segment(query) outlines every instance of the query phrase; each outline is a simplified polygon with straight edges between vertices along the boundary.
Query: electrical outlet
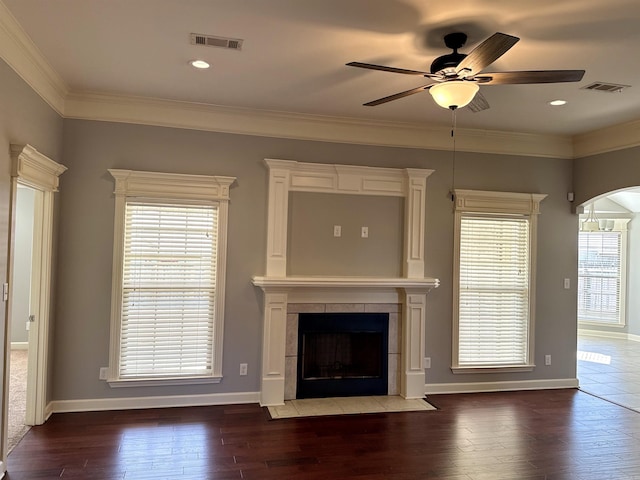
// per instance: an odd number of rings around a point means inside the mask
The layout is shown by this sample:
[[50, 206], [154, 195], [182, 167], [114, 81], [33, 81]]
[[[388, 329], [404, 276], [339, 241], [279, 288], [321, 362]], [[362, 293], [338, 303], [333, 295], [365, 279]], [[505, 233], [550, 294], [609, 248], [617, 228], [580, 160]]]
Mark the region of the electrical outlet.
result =
[[99, 379], [102, 380], [107, 380], [108, 376], [108, 367], [101, 367], [99, 371]]
[[547, 355], [549, 354], [545, 355], [545, 365], [549, 366], [550, 364], [551, 366], [551, 355]]
[[361, 229], [361, 237], [364, 238], [368, 238], [369, 234], [368, 228], [367, 226], [363, 226]]
[[248, 371], [248, 364], [246, 363], [241, 363], [240, 366], [240, 376], [246, 376]]
[[334, 237], [341, 237], [341, 226], [339, 225], [334, 225], [333, 229], [334, 227], [333, 233]]
[[564, 289], [570, 289], [570, 278], [565, 278], [564, 281]]
[[431, 358], [429, 357], [425, 357], [424, 360], [424, 368], [426, 369], [430, 369], [431, 367]]

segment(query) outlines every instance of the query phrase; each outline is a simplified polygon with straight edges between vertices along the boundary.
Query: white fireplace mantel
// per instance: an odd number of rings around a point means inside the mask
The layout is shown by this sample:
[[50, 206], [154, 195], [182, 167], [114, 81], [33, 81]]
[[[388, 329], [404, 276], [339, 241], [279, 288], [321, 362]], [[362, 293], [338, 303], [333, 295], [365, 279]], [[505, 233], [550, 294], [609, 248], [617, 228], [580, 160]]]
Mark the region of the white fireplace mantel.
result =
[[[269, 171], [266, 276], [253, 276], [252, 283], [264, 291], [262, 380], [260, 401], [263, 406], [283, 405], [285, 392], [287, 306], [291, 303], [382, 304], [396, 303], [402, 306], [401, 328], [402, 332], [400, 368], [400, 394], [406, 398], [420, 398], [424, 397], [425, 373], [423, 361], [425, 352], [426, 297], [428, 292], [439, 285], [438, 279], [424, 277], [426, 180], [434, 171], [428, 169], [392, 168], [304, 163], [286, 160], [264, 159]], [[288, 201], [290, 192], [295, 191], [359, 195], [394, 196], [403, 197], [405, 201], [404, 222], [403, 277], [396, 278], [363, 277], [287, 276]]]
[[305, 163], [285, 160], [265, 159], [269, 172], [266, 275], [270, 277], [286, 277], [287, 269], [288, 200], [290, 192], [313, 192], [331, 194], [371, 195], [401, 197], [405, 198], [404, 228], [403, 276], [409, 278], [424, 278], [426, 180], [435, 170], [407, 168], [387, 168], [343, 165]]
[[280, 289], [295, 288], [352, 288], [383, 289], [406, 288], [425, 288], [430, 289], [439, 286], [439, 280], [434, 278], [406, 278], [402, 277], [398, 278], [376, 277], [355, 277], [341, 276], [337, 277], [315, 276], [300, 276], [278, 277], [255, 276], [252, 280], [253, 284], [266, 290], [270, 288]]
[[[346, 293], [350, 303], [358, 303], [364, 296], [372, 296], [378, 299], [378, 303], [400, 303], [402, 307], [402, 337], [400, 377], [400, 395], [406, 398], [424, 398], [425, 373], [423, 361], [425, 350], [426, 299], [428, 291], [438, 286], [439, 280], [432, 278], [413, 279], [401, 278], [352, 277], [265, 277], [255, 276], [252, 283], [264, 290], [264, 323], [261, 398], [261, 405], [266, 406], [280, 405], [284, 403], [285, 381], [285, 362], [287, 311], [287, 306], [294, 297], [298, 302], [302, 297], [306, 303], [324, 303], [335, 300], [337, 295]], [[394, 300], [387, 295], [395, 296]]]

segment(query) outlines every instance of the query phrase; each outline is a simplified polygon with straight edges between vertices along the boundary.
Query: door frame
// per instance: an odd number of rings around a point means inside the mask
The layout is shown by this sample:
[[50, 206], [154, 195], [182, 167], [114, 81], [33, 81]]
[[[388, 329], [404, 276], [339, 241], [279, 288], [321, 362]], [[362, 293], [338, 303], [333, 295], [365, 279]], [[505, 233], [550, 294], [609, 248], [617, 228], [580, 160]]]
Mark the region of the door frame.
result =
[[[31, 283], [32, 287], [31, 302], [32, 313], [36, 314], [36, 320], [30, 325], [27, 389], [27, 399], [26, 424], [37, 425], [44, 423], [50, 413], [47, 409], [47, 389], [51, 298], [53, 239], [54, 193], [58, 191], [59, 177], [67, 168], [42, 154], [28, 145], [11, 145], [12, 169], [11, 174], [10, 226], [8, 279], [13, 279], [17, 190], [19, 184], [35, 189], [33, 259]], [[5, 357], [2, 422], [2, 458], [6, 460], [7, 450], [7, 427], [9, 372], [8, 366], [10, 361], [10, 337], [11, 299], [6, 302], [5, 343], [4, 347]]]

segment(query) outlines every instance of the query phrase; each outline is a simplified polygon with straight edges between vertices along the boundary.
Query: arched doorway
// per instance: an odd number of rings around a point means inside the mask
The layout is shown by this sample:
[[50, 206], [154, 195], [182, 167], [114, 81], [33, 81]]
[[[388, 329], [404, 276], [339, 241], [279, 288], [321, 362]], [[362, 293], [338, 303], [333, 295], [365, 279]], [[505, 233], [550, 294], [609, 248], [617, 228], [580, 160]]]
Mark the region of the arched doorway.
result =
[[609, 192], [583, 204], [584, 211], [580, 216], [578, 259], [578, 331], [577, 374], [581, 389], [597, 396], [640, 411], [640, 356], [640, 301], [628, 293], [636, 291], [640, 284], [640, 270], [631, 267], [640, 263], [640, 187]]

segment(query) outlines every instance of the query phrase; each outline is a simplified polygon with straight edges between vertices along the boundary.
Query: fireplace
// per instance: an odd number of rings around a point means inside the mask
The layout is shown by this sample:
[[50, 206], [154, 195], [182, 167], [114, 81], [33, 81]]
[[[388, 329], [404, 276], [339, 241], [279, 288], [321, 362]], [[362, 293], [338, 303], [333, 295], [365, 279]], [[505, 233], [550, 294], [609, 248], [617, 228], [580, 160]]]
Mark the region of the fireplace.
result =
[[[298, 370], [298, 316], [302, 307], [313, 312], [352, 313], [356, 307], [362, 312], [386, 312], [389, 316], [389, 349], [387, 355], [381, 354], [381, 362], [387, 361], [387, 395], [398, 394], [406, 398], [423, 398], [425, 388], [425, 323], [427, 293], [440, 284], [437, 278], [425, 277], [425, 242], [426, 179], [434, 170], [407, 168], [381, 168], [364, 166], [306, 163], [285, 160], [265, 159], [269, 172], [266, 264], [264, 276], [253, 276], [252, 283], [263, 290], [263, 333], [260, 402], [263, 406], [283, 405], [286, 399], [296, 398]], [[402, 276], [363, 276], [356, 267], [352, 276], [337, 276], [291, 275], [288, 266], [289, 192], [311, 192], [329, 194], [392, 196], [404, 198], [404, 216]], [[391, 311], [387, 305], [395, 305]]]
[[298, 333], [297, 382], [296, 398], [308, 398], [365, 395], [388, 395], [388, 349], [389, 315], [381, 313], [304, 313], [299, 315]]

